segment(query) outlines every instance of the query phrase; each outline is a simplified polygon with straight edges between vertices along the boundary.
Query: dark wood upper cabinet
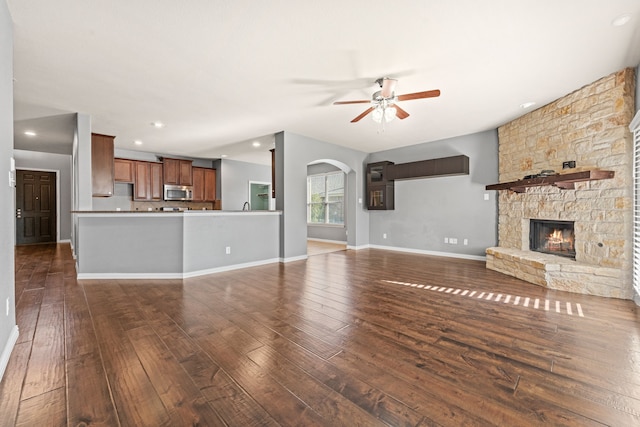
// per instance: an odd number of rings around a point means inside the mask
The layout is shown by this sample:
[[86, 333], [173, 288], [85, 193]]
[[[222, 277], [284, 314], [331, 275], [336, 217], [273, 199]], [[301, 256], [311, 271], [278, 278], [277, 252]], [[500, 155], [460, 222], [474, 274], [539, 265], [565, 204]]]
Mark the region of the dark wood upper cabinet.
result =
[[135, 161], [130, 160], [126, 159], [114, 158], [114, 182], [130, 183], [134, 183], [134, 167]]
[[135, 176], [134, 187], [134, 200], [139, 201], [162, 200], [163, 196], [162, 185], [162, 164], [160, 163], [138, 161], [134, 161], [134, 172]]
[[193, 202], [214, 202], [216, 199], [216, 170], [207, 168], [195, 167], [192, 168], [193, 180]]
[[193, 189], [193, 202], [200, 202], [204, 201], [205, 196], [204, 195], [204, 168], [196, 167], [192, 167]]
[[216, 199], [216, 169], [205, 169], [204, 176], [204, 185], [205, 189], [204, 194], [204, 200], [208, 202], [214, 202]]
[[163, 200], [163, 163], [158, 163], [152, 162], [149, 163], [150, 171], [150, 198], [153, 200]]
[[148, 200], [149, 198], [151, 185], [150, 181], [149, 162], [136, 161], [134, 167], [135, 180], [134, 183], [134, 200]]
[[395, 180], [409, 179], [430, 178], [445, 176], [464, 175], [469, 175], [469, 158], [463, 155], [449, 157], [425, 160], [393, 165], [388, 168], [388, 179]]
[[92, 192], [94, 197], [109, 197], [113, 195], [114, 187], [114, 141], [115, 137], [106, 135], [92, 133], [91, 141]]
[[175, 185], [193, 185], [192, 162], [191, 160], [176, 159], [168, 158], [163, 158], [164, 174], [164, 184]]
[[394, 210], [394, 186], [393, 179], [389, 178], [390, 170], [394, 163], [386, 161], [381, 162], [371, 163], [367, 165], [366, 176], [367, 189], [366, 193], [367, 201], [367, 208], [370, 210]]

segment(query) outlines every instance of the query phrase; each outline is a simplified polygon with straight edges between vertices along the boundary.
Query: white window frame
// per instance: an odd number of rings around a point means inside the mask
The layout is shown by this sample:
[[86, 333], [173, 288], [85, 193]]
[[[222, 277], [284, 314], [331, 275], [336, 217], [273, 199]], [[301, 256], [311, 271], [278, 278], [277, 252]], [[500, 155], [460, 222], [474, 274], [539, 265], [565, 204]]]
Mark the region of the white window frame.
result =
[[[311, 226], [341, 227], [344, 227], [345, 210], [346, 194], [346, 174], [342, 171], [334, 171], [332, 172], [320, 173], [307, 176], [307, 224]], [[343, 179], [343, 223], [332, 223], [328, 222], [329, 218], [329, 212], [328, 205], [332, 203], [327, 201], [326, 193], [327, 191], [327, 177], [334, 175], [341, 175]], [[324, 200], [325, 210], [325, 221], [322, 223], [314, 222], [310, 222], [311, 204], [310, 196], [311, 198], [310, 185], [310, 178], [319, 176], [324, 176], [325, 186], [325, 196]]]
[[636, 295], [640, 295], [640, 199], [640, 123], [640, 112], [639, 110], [630, 125], [629, 129], [633, 132], [634, 152], [633, 175], [633, 238], [633, 276], [632, 280]]

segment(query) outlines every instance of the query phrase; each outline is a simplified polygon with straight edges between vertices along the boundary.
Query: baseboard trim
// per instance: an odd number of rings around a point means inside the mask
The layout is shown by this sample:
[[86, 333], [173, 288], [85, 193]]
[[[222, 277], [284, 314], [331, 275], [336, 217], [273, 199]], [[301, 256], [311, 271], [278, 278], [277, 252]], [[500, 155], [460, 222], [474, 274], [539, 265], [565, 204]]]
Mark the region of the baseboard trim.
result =
[[2, 380], [12, 352], [19, 336], [19, 329], [17, 325], [14, 326], [0, 358], [0, 381]]
[[367, 249], [371, 248], [371, 245], [367, 244], [358, 246], [347, 245], [347, 249], [350, 250], [358, 250]]
[[279, 258], [272, 258], [274, 259], [260, 260], [262, 261], [251, 262], [220, 267], [213, 268], [204, 270], [200, 270], [192, 272], [186, 273], [182, 276], [185, 278], [195, 277], [205, 275], [212, 274], [240, 269], [253, 267], [275, 263], [281, 262]]
[[280, 262], [283, 263], [295, 262], [296, 261], [304, 260], [308, 259], [308, 256], [306, 255], [301, 255], [301, 256], [286, 258], [280, 258]]
[[373, 249], [377, 249], [393, 251], [426, 255], [463, 259], [482, 261], [486, 261], [486, 256], [481, 256], [464, 254], [435, 251], [425, 250], [406, 248], [387, 246], [377, 245], [369, 245], [369, 247]]

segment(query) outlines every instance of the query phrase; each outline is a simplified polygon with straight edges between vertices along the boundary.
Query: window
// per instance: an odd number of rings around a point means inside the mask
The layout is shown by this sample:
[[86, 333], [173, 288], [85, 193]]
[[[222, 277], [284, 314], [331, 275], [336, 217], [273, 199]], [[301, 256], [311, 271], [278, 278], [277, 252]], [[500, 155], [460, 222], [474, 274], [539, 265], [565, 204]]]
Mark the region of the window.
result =
[[307, 222], [311, 224], [321, 224], [344, 225], [344, 173], [340, 172], [334, 172], [330, 173], [307, 176]]

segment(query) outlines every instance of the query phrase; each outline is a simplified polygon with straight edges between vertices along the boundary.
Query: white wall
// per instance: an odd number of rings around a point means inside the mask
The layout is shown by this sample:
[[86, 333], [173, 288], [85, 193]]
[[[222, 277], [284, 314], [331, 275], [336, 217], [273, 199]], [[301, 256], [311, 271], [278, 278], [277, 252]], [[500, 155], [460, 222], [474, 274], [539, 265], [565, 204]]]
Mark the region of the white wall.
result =
[[72, 201], [72, 157], [67, 155], [21, 150], [14, 150], [14, 156], [16, 160], [16, 165], [18, 169], [32, 169], [57, 172], [58, 208], [57, 214], [58, 220], [58, 240], [71, 240], [72, 219], [71, 210], [73, 210]]
[[[13, 24], [5, 1], [0, 1], [0, 170], [0, 203], [2, 207], [0, 211], [0, 379], [3, 375], [11, 352], [18, 336], [15, 313], [15, 277], [14, 256], [15, 234], [15, 188], [9, 185], [10, 162], [13, 152], [13, 36]], [[9, 307], [10, 312], [6, 313], [6, 303]]]

